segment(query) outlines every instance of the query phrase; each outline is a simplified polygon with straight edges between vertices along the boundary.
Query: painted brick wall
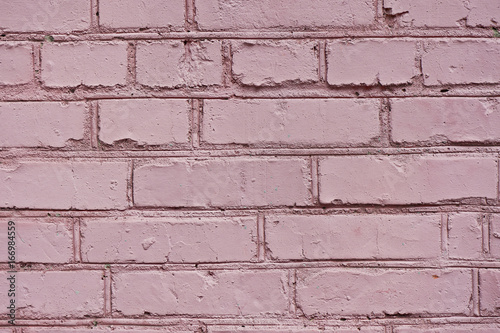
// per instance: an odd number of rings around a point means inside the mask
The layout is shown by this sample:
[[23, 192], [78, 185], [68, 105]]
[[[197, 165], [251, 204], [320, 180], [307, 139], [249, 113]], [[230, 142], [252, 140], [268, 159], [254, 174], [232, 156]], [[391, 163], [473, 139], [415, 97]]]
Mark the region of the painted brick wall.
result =
[[[0, 10], [0, 265], [0, 333], [144, 332], [265, 333], [359, 332], [374, 333], [500, 332], [500, 205], [499, 201], [500, 95], [500, 1], [494, 0], [19, 0], [2, 2]], [[7, 324], [9, 279], [7, 222], [16, 224], [16, 326]]]

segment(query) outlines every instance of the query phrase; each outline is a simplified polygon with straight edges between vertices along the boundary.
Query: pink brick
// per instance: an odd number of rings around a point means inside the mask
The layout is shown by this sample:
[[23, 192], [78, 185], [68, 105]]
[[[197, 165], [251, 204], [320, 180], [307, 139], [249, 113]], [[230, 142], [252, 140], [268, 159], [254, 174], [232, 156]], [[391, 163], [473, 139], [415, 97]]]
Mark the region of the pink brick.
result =
[[378, 100], [316, 99], [298, 99], [278, 100], [254, 99], [252, 100], [204, 100], [203, 118], [203, 141], [215, 144], [226, 144], [235, 143], [240, 144], [275, 145], [280, 144], [313, 146], [336, 145], [353, 145], [366, 144], [380, 135], [379, 109], [381, 104]]
[[230, 207], [292, 205], [304, 206], [311, 203], [310, 184], [310, 170], [307, 161], [299, 158], [262, 159], [248, 158], [220, 158], [203, 160], [173, 160], [169, 163], [158, 165], [147, 165], [139, 167], [134, 171], [134, 197], [136, 206], [167, 207], [215, 207], [226, 206]]
[[0, 147], [63, 147], [67, 144], [68, 140], [83, 140], [86, 114], [86, 107], [84, 102], [72, 102], [68, 103], [60, 102], [17, 102], [13, 103], [0, 103], [0, 117], [2, 121], [0, 124]]
[[367, 327], [359, 326], [352, 328], [348, 328], [332, 329], [328, 328], [322, 329], [318, 328], [316, 329], [310, 328], [306, 328], [302, 329], [291, 327], [289, 328], [280, 324], [277, 328], [262, 328], [248, 329], [239, 327], [229, 328], [215, 328], [209, 329], [208, 333], [227, 333], [231, 332], [246, 333], [381, 333], [385, 332], [384, 327]]
[[250, 30], [274, 28], [279, 29], [292, 29], [307, 28], [311, 29], [323, 27], [348, 27], [362, 25], [370, 25], [374, 23], [375, 9], [372, 2], [361, 0], [351, 0], [347, 2], [340, 0], [311, 0], [306, 2], [295, 0], [251, 0], [234, 2], [215, 0], [205, 0], [196, 2], [196, 17], [199, 27], [203, 30], [226, 30], [239, 29]]
[[411, 42], [399, 40], [364, 40], [360, 41], [342, 41], [330, 42], [328, 47], [327, 62], [327, 82], [331, 85], [384, 85], [405, 84], [410, 83], [415, 74], [415, 44]]
[[166, 27], [177, 29], [184, 28], [184, 14], [185, 0], [171, 0], [167, 1], [159, 0], [149, 0], [145, 2], [133, 0], [122, 0], [118, 1], [108, 0], [101, 0], [99, 3], [99, 21], [102, 27], [113, 28], [143, 28]]
[[498, 316], [500, 313], [500, 270], [494, 269], [481, 269], [479, 272], [479, 292], [480, 298], [479, 302], [480, 308], [480, 314], [483, 316]]
[[497, 333], [500, 329], [500, 325], [490, 324], [473, 324], [465, 323], [460, 325], [454, 324], [445, 325], [437, 326], [425, 326], [419, 325], [418, 327], [404, 326], [394, 328], [394, 333]]
[[[73, 223], [71, 219], [59, 218], [22, 218], [12, 217], [8, 219], [1, 218], [2, 229], [0, 231], [0, 239], [7, 240], [8, 234], [7, 226], [9, 221], [15, 222], [15, 234], [16, 262], [59, 263], [68, 263], [73, 261]], [[8, 262], [8, 254], [5, 250], [0, 256], [0, 262]]]
[[116, 328], [116, 325], [101, 325], [97, 318], [97, 326], [94, 326], [94, 321], [91, 322], [92, 328], [89, 329], [90, 325], [84, 328], [79, 327], [73, 328], [69, 328], [65, 329], [60, 326], [54, 326], [51, 328], [35, 327], [27, 328], [23, 327], [23, 333], [87, 333], [91, 330], [93, 332], [101, 332], [124, 333], [152, 333], [165, 332], [188, 333], [192, 333], [191, 331], [185, 330], [179, 330], [176, 326], [175, 331], [166, 329], [157, 329], [153, 328], [149, 329], [144, 329], [148, 326], [141, 326], [122, 328]]
[[441, 253], [441, 242], [440, 215], [318, 215], [314, 216], [294, 215], [273, 215], [266, 217], [265, 227], [266, 241], [271, 257], [277, 260], [287, 260], [354, 259], [410, 259], [433, 258], [439, 257]]
[[[16, 319], [23, 318], [39, 319], [54, 318], [77, 318], [102, 316], [104, 307], [103, 297], [104, 293], [104, 283], [102, 279], [103, 271], [65, 271], [61, 272], [47, 271], [28, 271], [16, 273]], [[0, 272], [0, 286], [2, 290], [7, 291], [9, 286], [7, 278], [11, 275], [6, 272]], [[1, 297], [2, 304], [6, 304], [9, 300], [5, 291]]]
[[0, 85], [11, 85], [28, 83], [33, 80], [33, 64], [32, 47], [28, 45], [9, 43], [2, 43], [0, 46]]
[[459, 259], [473, 259], [477, 260], [483, 258], [482, 243], [482, 231], [481, 214], [475, 213], [460, 213], [458, 214], [450, 214], [448, 222], [448, 245], [450, 258]]
[[490, 223], [490, 227], [489, 225], [490, 232], [489, 243], [490, 249], [490, 253], [493, 257], [498, 258], [500, 258], [500, 215], [498, 214], [493, 214], [489, 217]]
[[478, 41], [468, 40], [459, 40], [457, 41], [441, 41], [426, 47], [426, 51], [422, 57], [422, 68], [424, 76], [424, 84], [428, 86], [451, 84], [492, 83], [500, 83], [500, 67], [496, 65], [500, 62], [500, 43], [493, 40], [482, 40]]
[[500, 2], [494, 1], [474, 0], [470, 0], [469, 3], [470, 12], [467, 18], [467, 26], [481, 26], [485, 27], [492, 26], [498, 26], [500, 23]]
[[316, 50], [317, 43], [308, 41], [293, 40], [291, 41], [253, 41], [235, 42], [232, 44], [233, 66], [232, 65], [233, 77], [244, 85], [265, 86], [270, 86], [289, 82], [292, 83], [312, 83], [318, 81], [318, 66], [319, 62]]
[[141, 84], [149, 86], [172, 87], [218, 85], [222, 84], [223, 64], [220, 41], [208, 41], [190, 42], [185, 46], [182, 41], [172, 41], [170, 42], [140, 42], [137, 46], [137, 81]]
[[402, 155], [400, 156], [341, 156], [322, 159], [319, 165], [319, 196], [322, 203], [342, 202], [352, 204], [366, 203], [379, 204], [401, 204], [438, 202], [442, 200], [456, 200], [473, 197], [496, 198], [497, 192], [498, 173], [496, 159], [475, 158], [420, 156]]
[[127, 207], [127, 163], [123, 162], [62, 162], [24, 162], [12, 164], [0, 164], [0, 207], [4, 208], [57, 209], [122, 209]]
[[218, 271], [136, 272], [121, 272], [113, 275], [113, 310], [126, 316], [142, 315], [146, 312], [158, 315], [182, 314], [197, 315], [228, 315], [239, 316], [273, 314], [285, 314], [288, 309], [288, 275], [284, 272], [275, 270], [271, 271], [222, 271]]
[[470, 299], [472, 295], [472, 275], [470, 270], [433, 270], [429, 269], [407, 270], [351, 269], [311, 270], [306, 269], [298, 271], [297, 292], [297, 302], [305, 315], [374, 315], [437, 314], [453, 314], [470, 315], [471, 311]]
[[254, 259], [257, 254], [257, 220], [253, 217], [213, 218], [138, 218], [96, 219], [85, 219], [81, 226], [82, 242], [82, 257], [85, 262], [126, 262], [149, 263], [185, 262], [208, 262], [249, 261]]
[[440, 143], [449, 141], [454, 142], [467, 142], [500, 141], [500, 135], [500, 100], [496, 98], [406, 98], [391, 100], [392, 132], [392, 140], [401, 143], [405, 142], [416, 143], [420, 141], [427, 141]]
[[189, 121], [190, 105], [189, 100], [179, 99], [141, 99], [139, 100], [103, 100], [99, 102], [99, 110], [100, 128], [99, 137], [104, 143], [111, 144], [116, 141], [127, 139], [133, 140], [142, 145], [161, 145], [178, 143], [185, 144], [189, 142], [190, 119]]
[[76, 43], [44, 43], [42, 50], [42, 79], [45, 85], [51, 87], [74, 87], [79, 85], [94, 86], [112, 86], [126, 83], [127, 67], [127, 44], [115, 42], [92, 42], [88, 43], [84, 42], [78, 42]]
[[384, 0], [384, 12], [387, 14], [401, 16], [400, 23], [405, 26], [441, 28], [452, 27], [460, 27], [460, 21], [467, 19], [468, 11], [466, 1], [462, 0], [445, 0], [441, 1], [429, 0], [421, 0], [417, 1], [409, 0]]
[[29, 1], [15, 0], [2, 3], [2, 9], [0, 12], [0, 30], [11, 31], [24, 32], [45, 31], [49, 32], [66, 33], [74, 31], [81, 31], [89, 28], [91, 19], [90, 4], [90, 0], [45, 0]]

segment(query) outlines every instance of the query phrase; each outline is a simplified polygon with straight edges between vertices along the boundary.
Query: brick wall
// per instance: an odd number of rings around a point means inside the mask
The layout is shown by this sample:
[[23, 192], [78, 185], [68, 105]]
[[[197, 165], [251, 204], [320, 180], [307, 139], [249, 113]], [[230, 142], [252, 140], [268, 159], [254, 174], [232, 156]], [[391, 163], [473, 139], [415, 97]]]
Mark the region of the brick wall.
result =
[[[21, 0], [3, 2], [0, 11], [0, 264], [1, 333], [77, 333], [85, 331], [146, 332], [270, 333], [355, 332], [375, 333], [500, 332], [500, 214], [499, 191], [500, 116], [500, 2], [491, 0], [119, 0]], [[7, 324], [8, 286], [7, 221], [16, 223], [16, 326]]]

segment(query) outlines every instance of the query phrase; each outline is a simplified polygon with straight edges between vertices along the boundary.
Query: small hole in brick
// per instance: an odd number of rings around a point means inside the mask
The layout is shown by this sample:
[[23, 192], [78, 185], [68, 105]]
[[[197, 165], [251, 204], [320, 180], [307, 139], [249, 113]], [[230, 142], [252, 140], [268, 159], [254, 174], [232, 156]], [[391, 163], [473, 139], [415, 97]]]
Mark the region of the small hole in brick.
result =
[[346, 321], [348, 319], [344, 318], [340, 318], [341, 321]]
[[76, 88], [70, 88], [70, 92], [73, 93], [76, 91]]
[[355, 92], [355, 95], [358, 96], [360, 95], [359, 92]]
[[187, 40], [185, 40], [183, 42], [185, 46], [187, 44]]
[[406, 89], [404, 88], [401, 90], [404, 92], [406, 92]]
[[99, 16], [99, 12], [97, 10], [96, 15], [97, 16]]
[[443, 93], [447, 92], [450, 90], [448, 89], [441, 89], [440, 91]]
[[2, 37], [6, 37], [6, 34], [1, 34], [0, 36]]

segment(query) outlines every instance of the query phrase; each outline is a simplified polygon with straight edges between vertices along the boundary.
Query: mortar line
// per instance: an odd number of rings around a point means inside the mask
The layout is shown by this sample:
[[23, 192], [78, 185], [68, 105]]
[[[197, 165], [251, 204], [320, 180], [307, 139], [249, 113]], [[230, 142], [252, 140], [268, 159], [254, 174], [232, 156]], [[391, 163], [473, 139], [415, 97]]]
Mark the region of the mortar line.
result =
[[129, 204], [131, 208], [135, 206], [134, 189], [134, 176], [135, 160], [133, 159], [129, 162], [128, 166], [129, 170], [128, 169], [127, 186], [127, 196]]
[[90, 101], [88, 102], [91, 121], [90, 127], [91, 143], [91, 148], [95, 150], [99, 150], [99, 102], [97, 101]]
[[296, 289], [297, 273], [297, 269], [293, 269], [288, 271], [288, 284], [289, 292], [288, 290], [289, 295], [288, 300], [289, 298], [289, 315], [290, 315], [296, 318], [297, 316], [297, 310], [296, 299], [297, 293]]
[[112, 317], [112, 299], [111, 301], [112, 293], [112, 286], [111, 279], [112, 279], [111, 275], [112, 273], [110, 268], [105, 268], [103, 273], [104, 277], [104, 316], [107, 317]]
[[384, 327], [384, 333], [393, 333], [393, 326], [389, 325], [388, 325]]
[[311, 169], [311, 173], [312, 201], [313, 199], [312, 204], [314, 205], [318, 205], [320, 204], [319, 193], [319, 165], [318, 156], [312, 156], [310, 157]]
[[442, 214], [441, 215], [441, 247], [442, 257], [446, 258], [447, 260], [449, 256], [448, 251], [448, 240], [449, 234], [448, 236], [449, 226], [449, 214], [444, 213]]
[[326, 49], [326, 41], [320, 41], [322, 40], [318, 41], [318, 66], [319, 82], [327, 82], [327, 70]]
[[482, 236], [482, 240], [483, 254], [486, 254], [488, 257], [490, 254], [490, 241], [491, 233], [490, 235], [491, 225], [491, 214], [482, 214], [481, 220]]
[[99, 0], [91, 0], [91, 9], [90, 7], [91, 22], [90, 31], [99, 33], [100, 29], [100, 12], [99, 14], [100, 5]]
[[227, 40], [223, 40], [221, 44], [221, 50], [223, 61], [223, 83], [224, 87], [229, 88], [234, 88], [233, 86], [232, 71], [232, 47], [231, 42]]
[[479, 316], [479, 291], [478, 280], [479, 282], [478, 276], [479, 272], [477, 268], [473, 268], [472, 271], [472, 291], [473, 293], [472, 298], [473, 304], [472, 315], [475, 316]]
[[36, 43], [32, 43], [32, 58], [33, 82], [36, 86], [40, 87], [42, 78], [41, 77], [41, 69], [42, 65], [41, 63], [42, 59], [41, 52], [41, 48], [40, 44]]
[[261, 211], [258, 211], [257, 216], [257, 222], [258, 244], [258, 261], [261, 262], [265, 262], [266, 260], [266, 254], [265, 225], [265, 213]]
[[389, 98], [381, 99], [379, 110], [380, 133], [381, 141], [382, 146], [387, 148], [393, 146], [392, 135], [392, 123], [391, 118], [392, 116], [391, 101]]
[[191, 99], [191, 144], [193, 149], [196, 149], [200, 147], [200, 114], [200, 110], [202, 107], [202, 100], [196, 99]]
[[81, 263], [81, 257], [82, 259], [81, 252], [81, 227], [80, 222], [81, 224], [81, 218], [75, 218], [73, 221], [73, 258], [75, 263]]
[[130, 41], [127, 46], [127, 70], [126, 81], [128, 85], [136, 87], [137, 82], [136, 59], [137, 46], [137, 42], [135, 41]]

